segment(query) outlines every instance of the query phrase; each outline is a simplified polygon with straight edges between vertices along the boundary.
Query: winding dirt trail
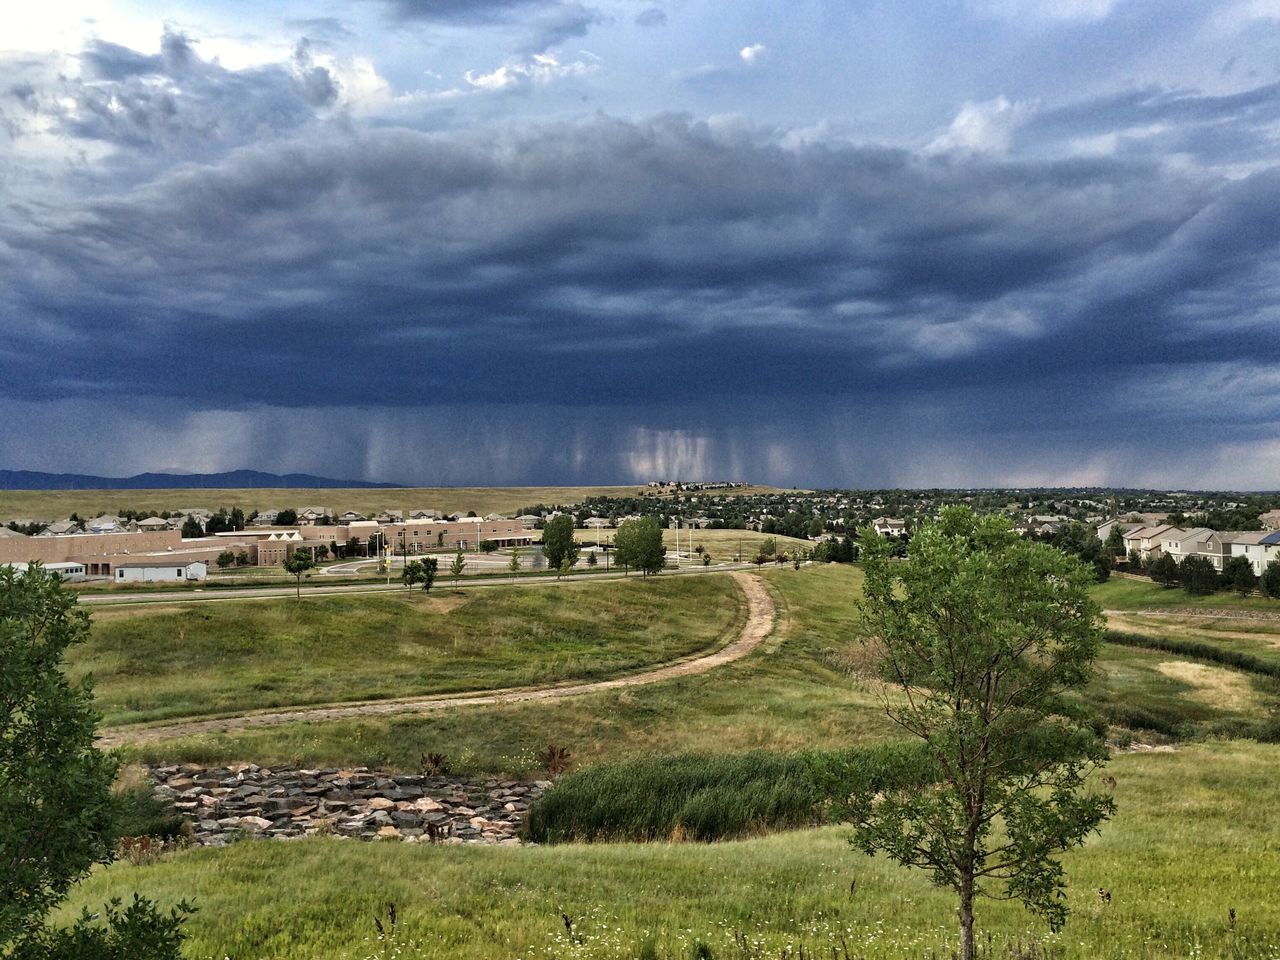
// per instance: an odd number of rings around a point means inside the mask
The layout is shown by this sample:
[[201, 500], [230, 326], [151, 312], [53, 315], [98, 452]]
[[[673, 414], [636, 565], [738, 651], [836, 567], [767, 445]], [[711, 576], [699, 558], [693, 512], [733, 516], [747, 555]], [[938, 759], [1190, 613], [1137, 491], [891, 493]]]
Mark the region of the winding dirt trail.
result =
[[732, 575], [747, 600], [747, 619], [736, 639], [709, 654], [697, 655], [637, 673], [608, 680], [548, 686], [500, 689], [461, 694], [438, 695], [302, 707], [285, 711], [257, 712], [216, 719], [184, 721], [136, 728], [118, 727], [105, 729], [98, 745], [108, 747], [193, 735], [231, 731], [303, 721], [315, 721], [429, 712], [439, 710], [559, 699], [660, 682], [679, 677], [704, 673], [750, 654], [773, 632], [777, 613], [772, 597], [760, 578], [736, 571]]

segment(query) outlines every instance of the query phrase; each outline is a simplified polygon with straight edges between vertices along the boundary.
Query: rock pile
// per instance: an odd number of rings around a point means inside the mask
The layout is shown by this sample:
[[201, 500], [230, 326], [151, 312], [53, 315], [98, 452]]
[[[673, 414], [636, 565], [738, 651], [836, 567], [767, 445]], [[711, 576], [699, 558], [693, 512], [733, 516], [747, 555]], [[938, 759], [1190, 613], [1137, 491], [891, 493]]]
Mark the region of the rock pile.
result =
[[244, 837], [287, 838], [323, 835], [416, 842], [518, 844], [518, 827], [530, 804], [551, 784], [546, 781], [477, 780], [425, 775], [389, 775], [363, 768], [325, 769], [266, 768], [250, 764], [211, 769], [187, 764], [150, 768], [156, 794], [190, 819], [197, 843], [216, 847]]

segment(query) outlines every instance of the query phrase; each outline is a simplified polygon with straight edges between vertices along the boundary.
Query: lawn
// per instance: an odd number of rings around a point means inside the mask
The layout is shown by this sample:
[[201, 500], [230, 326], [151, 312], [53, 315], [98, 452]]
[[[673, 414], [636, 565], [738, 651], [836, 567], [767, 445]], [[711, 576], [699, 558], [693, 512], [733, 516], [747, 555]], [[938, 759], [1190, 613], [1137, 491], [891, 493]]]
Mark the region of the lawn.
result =
[[[954, 901], [920, 875], [852, 851], [840, 826], [724, 844], [636, 844], [510, 848], [453, 848], [316, 839], [299, 842], [247, 842], [222, 850], [189, 851], [143, 867], [123, 863], [99, 870], [75, 892], [62, 917], [137, 889], [167, 905], [188, 896], [201, 908], [189, 923], [189, 957], [240, 960], [350, 959], [380, 956], [371, 918], [396, 903], [400, 959], [692, 958], [700, 941], [714, 958], [789, 957], [802, 942], [813, 955], [869, 958], [947, 957], [954, 944]], [[1117, 755], [1107, 773], [1115, 778], [1119, 812], [1103, 833], [1066, 857], [1073, 920], [1057, 937], [1010, 903], [981, 902], [978, 917], [1000, 957], [1043, 957], [1025, 945], [1045, 941], [1062, 960], [1106, 958], [1275, 958], [1280, 948], [1280, 835], [1274, 823], [1274, 781], [1280, 773], [1280, 748], [1240, 742], [1181, 746], [1176, 752]], [[761, 945], [758, 953], [738, 951], [735, 933]]]
[[[243, 489], [69, 490], [36, 491], [0, 490], [0, 518], [27, 517], [49, 519], [65, 518], [73, 512], [87, 518], [126, 509], [160, 512], [192, 508], [241, 508], [247, 514], [252, 511], [316, 505], [341, 513], [349, 509], [367, 515], [390, 509], [434, 509], [448, 513], [474, 511], [482, 516], [492, 512], [511, 514], [524, 507], [542, 503], [550, 506], [577, 503], [590, 496], [636, 497], [651, 493], [646, 486], [596, 486], [592, 487], [465, 487], [366, 489], [253, 488]], [[754, 486], [725, 492], [736, 495], [775, 492], [775, 488]]]
[[[781, 623], [778, 633], [755, 654], [711, 672], [650, 686], [544, 703], [513, 704], [430, 714], [293, 724], [146, 744], [131, 751], [138, 759], [219, 762], [246, 760], [326, 765], [351, 763], [411, 769], [424, 752], [448, 754], [457, 769], [487, 773], [530, 774], [535, 768], [530, 756], [551, 743], [570, 748], [576, 764], [651, 752], [774, 749], [852, 745], [890, 733], [867, 652], [857, 641], [861, 569], [843, 565], [816, 565], [800, 569], [765, 567], [761, 573], [777, 597]], [[1084, 694], [1093, 707], [1118, 728], [1132, 728], [1140, 741], [1156, 741], [1250, 730], [1248, 723], [1277, 704], [1275, 683], [1185, 656], [1105, 644], [1098, 663], [1098, 677]]]
[[1280, 615], [1280, 601], [1260, 596], [1241, 598], [1238, 594], [1227, 592], [1201, 596], [1191, 595], [1180, 587], [1167, 588], [1145, 579], [1134, 579], [1127, 577], [1113, 577], [1093, 588], [1093, 597], [1107, 610], [1137, 610], [1175, 607], [1218, 608], [1226, 611], [1259, 612]]
[[464, 594], [441, 589], [425, 598], [422, 593], [368, 596], [335, 596], [192, 604], [93, 608], [91, 640], [71, 651], [68, 664], [73, 675], [93, 674], [98, 705], [108, 725], [218, 714], [262, 708], [506, 687], [607, 677], [695, 653], [729, 638], [743, 622], [746, 601], [728, 575], [711, 575], [589, 584], [565, 584], [551, 591], [502, 586]]
[[[354, 763], [412, 768], [423, 752], [445, 752], [456, 768], [478, 772], [530, 773], [530, 754], [552, 743], [568, 747], [578, 764], [615, 756], [671, 750], [791, 749], [816, 744], [856, 743], [889, 730], [873, 684], [848, 672], [862, 665], [854, 637], [857, 619], [855, 602], [862, 571], [849, 566], [829, 565], [802, 569], [766, 567], [762, 574], [778, 599], [780, 629], [755, 654], [707, 673], [648, 686], [543, 703], [525, 703], [419, 715], [293, 724], [146, 744], [135, 755], [152, 759], [292, 761], [321, 764]], [[682, 578], [660, 577], [633, 586], [643, 588]], [[578, 589], [599, 590], [604, 584], [581, 584]]]

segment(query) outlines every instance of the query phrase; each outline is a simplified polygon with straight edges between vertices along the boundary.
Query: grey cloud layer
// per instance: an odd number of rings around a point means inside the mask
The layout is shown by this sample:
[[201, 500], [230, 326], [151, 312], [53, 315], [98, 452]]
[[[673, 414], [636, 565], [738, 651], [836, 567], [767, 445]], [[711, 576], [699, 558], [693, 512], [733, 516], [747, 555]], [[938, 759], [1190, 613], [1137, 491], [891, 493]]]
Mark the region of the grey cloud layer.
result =
[[[35, 64], [10, 65], [5, 108], [15, 139], [29, 137], [33, 116], [49, 118], [69, 141], [109, 144], [115, 162], [56, 183], [47, 202], [0, 208], [0, 403], [128, 408], [156, 458], [136, 468], [184, 467], [157, 437], [193, 439], [196, 427], [222, 436], [219, 459], [186, 468], [253, 466], [402, 478], [455, 482], [641, 478], [656, 471], [716, 471], [787, 482], [981, 482], [984, 467], [1012, 479], [1019, 450], [1077, 479], [1118, 480], [1129, 451], [1159, 441], [1180, 452], [1211, 428], [1216, 444], [1268, 443], [1280, 414], [1265, 383], [1280, 363], [1275, 325], [1280, 233], [1280, 171], [1263, 161], [1241, 171], [1239, 158], [1267, 158], [1279, 91], [1270, 86], [1218, 99], [1152, 91], [1038, 112], [1018, 134], [1028, 144], [1007, 157], [915, 152], [673, 114], [634, 121], [605, 117], [424, 132], [326, 114], [339, 91], [302, 45], [290, 64], [236, 73], [206, 62], [176, 33], [155, 57], [100, 43], [86, 50], [78, 81]], [[1064, 156], [1054, 144], [1160, 124], [1162, 143], [1096, 156]], [[326, 430], [331, 464], [307, 461], [301, 430]], [[1166, 145], [1199, 143], [1198, 163], [1168, 163]], [[902, 457], [944, 456], [932, 480]], [[105, 469], [92, 463], [23, 463], [34, 469]], [[440, 457], [451, 431], [472, 437]], [[70, 93], [79, 107], [71, 114], [55, 108]]]

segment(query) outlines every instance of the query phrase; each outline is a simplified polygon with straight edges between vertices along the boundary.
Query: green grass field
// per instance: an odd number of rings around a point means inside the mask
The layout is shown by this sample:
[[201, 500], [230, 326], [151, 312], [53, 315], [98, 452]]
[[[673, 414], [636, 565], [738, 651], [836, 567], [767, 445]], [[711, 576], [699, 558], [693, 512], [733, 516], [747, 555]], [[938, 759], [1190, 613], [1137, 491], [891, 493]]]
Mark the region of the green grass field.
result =
[[[192, 958], [361, 958], [383, 956], [372, 938], [372, 914], [394, 901], [400, 913], [400, 958], [692, 958], [697, 942], [727, 960], [794, 957], [797, 944], [826, 957], [833, 947], [859, 958], [942, 958], [954, 944], [952, 901], [920, 875], [856, 853], [846, 843], [847, 828], [836, 826], [719, 844], [573, 845], [512, 849], [440, 848], [316, 839], [293, 843], [246, 843], [224, 850], [187, 851], [146, 867], [118, 864], [97, 871], [64, 913], [137, 889], [168, 904], [190, 895], [202, 909], [190, 922]], [[1115, 778], [1119, 813], [1085, 848], [1067, 855], [1073, 922], [1056, 937], [1009, 903], [984, 903], [979, 919], [1000, 958], [1280, 958], [1280, 832], [1275, 827], [1273, 791], [1280, 768], [1280, 746], [1233, 738], [1280, 702], [1273, 680], [1169, 652], [1106, 643], [1086, 698], [1115, 724], [1113, 735], [1148, 747], [1116, 755], [1106, 773]], [[290, 725], [157, 743], [128, 751], [135, 759], [353, 764], [412, 769], [423, 752], [443, 752], [459, 772], [537, 774], [536, 751], [551, 743], [569, 748], [575, 768], [601, 760], [689, 751], [829, 749], [873, 743], [895, 735], [882, 710], [868, 652], [856, 642], [860, 569], [833, 565], [761, 571], [779, 605], [780, 629], [753, 655], [706, 674], [638, 688], [546, 703], [487, 707], [449, 713]], [[1140, 619], [1139, 626], [1185, 629], [1223, 643], [1278, 644], [1280, 626], [1251, 621], [1248, 630], [1199, 629], [1200, 619], [1177, 616]], [[644, 592], [678, 582], [661, 577], [622, 585]], [[739, 932], [759, 946], [742, 951], [733, 940]], [[574, 919], [572, 936], [564, 929], [561, 912]], [[602, 583], [570, 587], [595, 593]], [[1027, 952], [1033, 940], [1049, 952]], [[287, 613], [297, 605], [270, 602]]]
[[1104, 608], [1114, 610], [1135, 610], [1177, 607], [1218, 608], [1229, 611], [1244, 611], [1270, 613], [1280, 615], [1280, 601], [1259, 596], [1243, 598], [1233, 593], [1217, 593], [1206, 596], [1194, 596], [1179, 587], [1167, 588], [1145, 579], [1134, 579], [1127, 577], [1113, 577], [1094, 588], [1094, 596]]
[[[662, 750], [794, 749], [814, 744], [855, 743], [888, 730], [873, 684], [848, 674], [859, 667], [859, 650], [852, 639], [857, 618], [853, 603], [862, 571], [848, 566], [830, 565], [797, 570], [767, 567], [762, 574], [775, 593], [781, 622], [778, 632], [756, 654], [706, 674], [680, 678], [660, 684], [545, 703], [524, 703], [440, 713], [288, 725], [149, 744], [136, 750], [136, 757], [219, 762], [245, 758], [325, 764], [356, 763], [411, 768], [423, 752], [446, 752], [456, 768], [480, 772], [529, 773], [528, 755], [552, 742], [570, 748], [577, 763]], [[642, 590], [665, 581], [660, 577], [634, 585]], [[583, 584], [580, 589], [599, 589], [602, 585]]]
[[[508, 513], [540, 503], [550, 505], [576, 503], [589, 496], [633, 497], [651, 492], [644, 486], [598, 486], [590, 487], [458, 487], [375, 489], [323, 489], [291, 488], [25, 491], [21, 490], [0, 490], [0, 518], [42, 518], [48, 520], [63, 518], [74, 512], [85, 518], [126, 509], [160, 511], [199, 508], [240, 507], [247, 515], [251, 511], [315, 505], [343, 512], [350, 509], [366, 515], [388, 509], [434, 509], [450, 513], [473, 510], [482, 516], [491, 512]], [[731, 491], [734, 495], [774, 492], [775, 488], [752, 486]]]
[[[77, 888], [62, 917], [137, 889], [167, 905], [188, 896], [201, 908], [189, 923], [189, 957], [239, 960], [347, 960], [384, 956], [373, 938], [372, 917], [392, 902], [398, 909], [399, 958], [483, 959], [691, 957], [700, 941], [718, 958], [794, 956], [799, 943], [817, 957], [845, 954], [867, 960], [946, 957], [954, 943], [954, 901], [917, 873], [853, 852], [839, 826], [723, 844], [647, 844], [466, 849], [328, 840], [244, 843], [224, 850], [189, 850], [149, 866], [112, 865]], [[1066, 857], [1073, 920], [1057, 937], [1010, 903], [981, 902], [978, 919], [1001, 957], [1044, 957], [1045, 953], [1003, 952], [1017, 942], [1044, 941], [1061, 960], [1116, 958], [1275, 958], [1280, 952], [1280, 851], [1273, 802], [1280, 748], [1238, 742], [1181, 746], [1176, 752], [1119, 755], [1110, 766], [1120, 810], [1100, 835]], [[741, 953], [733, 943], [737, 932], [760, 944], [760, 953]], [[573, 920], [572, 935], [563, 927], [562, 912]]]
[[545, 590], [497, 587], [478, 593], [455, 593], [442, 588], [425, 599], [422, 594], [311, 597], [189, 605], [156, 605], [94, 608], [91, 641], [72, 650], [69, 665], [73, 674], [93, 673], [97, 701], [108, 725], [210, 715], [260, 708], [518, 686], [615, 675], [694, 653], [732, 635], [745, 617], [745, 603], [729, 576], [712, 575], [562, 586]]
[[[856, 602], [862, 572], [856, 567], [829, 565], [794, 569], [766, 567], [762, 573], [777, 597], [782, 626], [758, 653], [705, 675], [682, 678], [654, 686], [537, 704], [514, 704], [455, 712], [295, 724], [152, 743], [134, 750], [136, 757], [152, 760], [186, 759], [203, 762], [250, 760], [312, 764], [363, 764], [411, 768], [423, 752], [444, 752], [458, 768], [476, 772], [526, 774], [534, 770], [528, 757], [551, 742], [571, 749], [577, 764], [660, 751], [791, 749], [852, 745], [890, 733], [866, 650], [858, 644]], [[1154, 742], [1247, 729], [1247, 722], [1277, 704], [1275, 683], [1188, 657], [1108, 644], [1103, 647], [1096, 680], [1085, 693], [1090, 703], [1119, 728], [1117, 737]]]

